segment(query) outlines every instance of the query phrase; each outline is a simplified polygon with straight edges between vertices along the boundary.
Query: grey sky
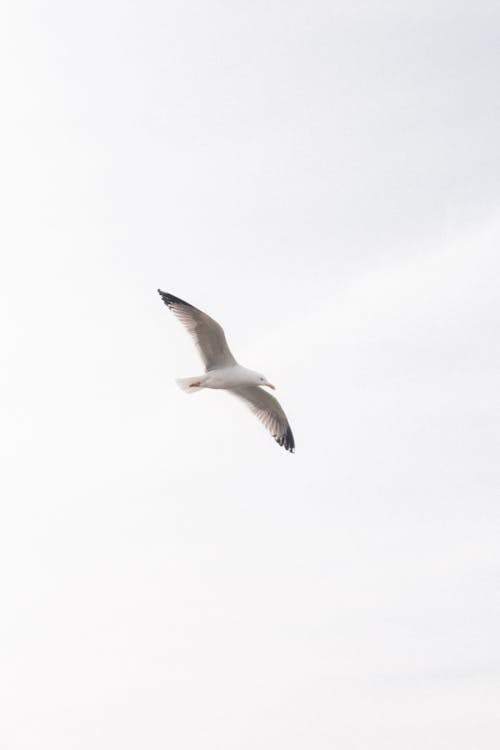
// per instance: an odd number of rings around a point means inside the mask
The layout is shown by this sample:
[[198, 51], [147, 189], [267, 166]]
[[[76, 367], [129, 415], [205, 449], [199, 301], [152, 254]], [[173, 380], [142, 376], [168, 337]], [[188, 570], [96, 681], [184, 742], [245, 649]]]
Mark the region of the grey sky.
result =
[[[500, 739], [500, 595], [498, 282], [500, 269], [499, 6], [492, 2], [253, 2], [105, 2], [11, 2], [0, 11], [2, 270], [0, 276], [3, 497], [0, 506], [0, 744], [5, 750], [143, 748], [375, 750], [496, 750]], [[274, 381], [296, 437], [297, 454], [286, 455], [239, 403], [217, 392], [186, 399], [173, 380], [202, 371], [190, 340], [156, 295], [158, 286], [187, 299], [222, 321], [235, 356]]]

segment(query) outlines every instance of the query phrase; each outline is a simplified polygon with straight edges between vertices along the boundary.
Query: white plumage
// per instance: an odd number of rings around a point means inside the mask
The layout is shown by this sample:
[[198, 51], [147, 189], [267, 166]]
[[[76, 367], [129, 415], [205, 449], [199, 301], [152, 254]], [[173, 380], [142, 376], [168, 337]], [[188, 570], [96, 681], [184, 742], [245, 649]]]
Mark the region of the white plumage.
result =
[[188, 393], [194, 393], [204, 388], [223, 389], [243, 400], [269, 431], [276, 441], [287, 450], [293, 453], [295, 449], [294, 438], [286, 416], [277, 399], [262, 389], [262, 386], [274, 387], [263, 375], [243, 367], [237, 363], [228, 346], [223, 329], [216, 321], [195, 307], [175, 296], [158, 290], [164, 302], [184, 325], [192, 336], [205, 366], [205, 373], [200, 376], [177, 380], [180, 387]]

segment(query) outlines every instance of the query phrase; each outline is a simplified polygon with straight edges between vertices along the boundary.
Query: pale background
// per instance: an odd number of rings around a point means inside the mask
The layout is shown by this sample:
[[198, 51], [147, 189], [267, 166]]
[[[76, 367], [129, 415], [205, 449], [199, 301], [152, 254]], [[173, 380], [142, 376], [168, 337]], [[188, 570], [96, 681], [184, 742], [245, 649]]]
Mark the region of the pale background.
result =
[[[3, 750], [255, 750], [436, 750], [496, 750], [500, 745], [499, 281], [500, 271], [500, 5], [496, 2], [149, 1], [12, 2], [0, 11], [1, 147], [1, 382], [2, 414], [0, 534], [0, 745]], [[159, 285], [222, 320], [236, 356], [274, 381], [297, 438], [294, 457], [279, 448], [245, 408], [224, 394], [204, 393], [188, 399], [173, 379], [201, 372], [191, 341], [155, 293]]]

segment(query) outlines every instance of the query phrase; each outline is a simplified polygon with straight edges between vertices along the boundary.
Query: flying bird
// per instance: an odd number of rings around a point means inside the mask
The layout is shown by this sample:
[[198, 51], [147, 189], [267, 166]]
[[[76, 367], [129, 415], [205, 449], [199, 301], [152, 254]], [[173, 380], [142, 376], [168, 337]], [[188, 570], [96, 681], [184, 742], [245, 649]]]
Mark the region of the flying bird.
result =
[[275, 386], [263, 375], [239, 365], [229, 349], [223, 329], [219, 324], [205, 313], [174, 295], [157, 290], [166, 305], [184, 325], [192, 336], [205, 366], [205, 373], [199, 376], [180, 379], [176, 381], [183, 390], [189, 393], [195, 393], [204, 388], [223, 389], [243, 400], [269, 431], [279, 445], [292, 453], [296, 450], [293, 434], [284, 411], [276, 398], [261, 388], [266, 386], [274, 390]]

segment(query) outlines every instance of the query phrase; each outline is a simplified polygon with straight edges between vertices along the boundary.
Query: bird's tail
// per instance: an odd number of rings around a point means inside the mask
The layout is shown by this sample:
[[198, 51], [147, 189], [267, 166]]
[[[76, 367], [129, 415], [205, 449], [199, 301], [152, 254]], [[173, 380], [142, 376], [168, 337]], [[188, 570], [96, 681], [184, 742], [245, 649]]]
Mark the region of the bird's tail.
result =
[[184, 391], [188, 393], [192, 394], [200, 391], [202, 387], [202, 380], [203, 376], [199, 376], [195, 377], [191, 377], [178, 379], [176, 381], [179, 387]]

